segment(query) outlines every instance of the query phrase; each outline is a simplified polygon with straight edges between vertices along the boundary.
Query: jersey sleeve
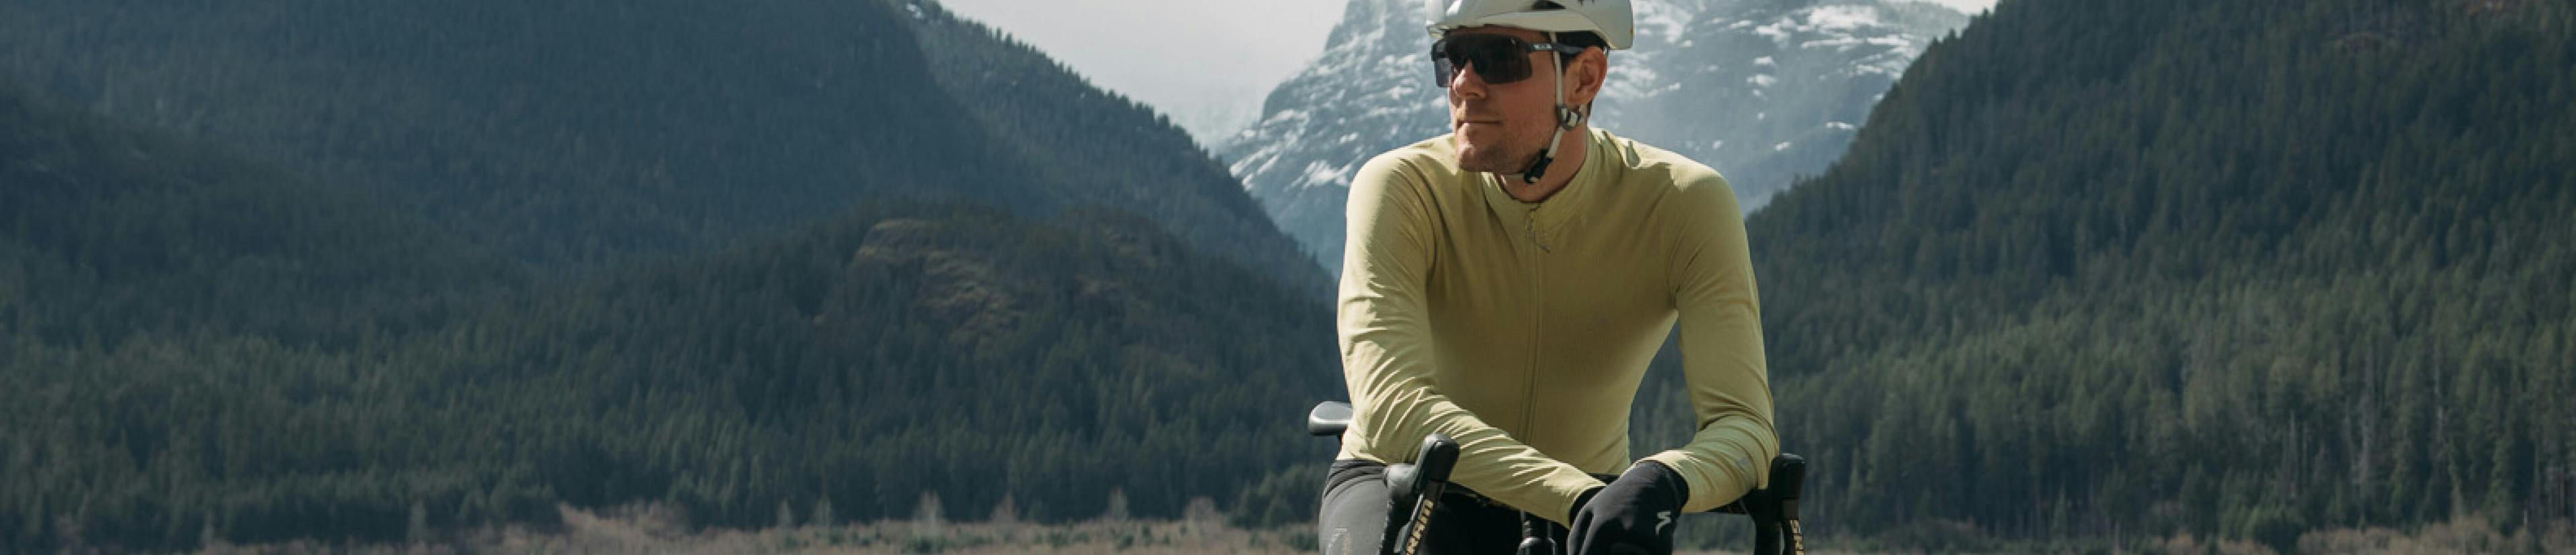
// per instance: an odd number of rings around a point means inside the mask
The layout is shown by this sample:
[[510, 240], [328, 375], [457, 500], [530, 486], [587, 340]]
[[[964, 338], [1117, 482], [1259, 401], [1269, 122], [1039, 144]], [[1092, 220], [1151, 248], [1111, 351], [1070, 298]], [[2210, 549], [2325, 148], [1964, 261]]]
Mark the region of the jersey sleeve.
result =
[[1686, 446], [1648, 456], [1681, 473], [1690, 490], [1684, 511], [1706, 511], [1739, 498], [1768, 479], [1769, 461], [1779, 453], [1761, 331], [1758, 301], [1742, 217], [1732, 193], [1722, 178], [1711, 175], [1677, 192], [1675, 208], [1688, 211], [1663, 219], [1674, 224], [1676, 239], [1672, 266], [1675, 304], [1679, 314], [1679, 339], [1688, 394], [1696, 417], [1696, 433]]
[[1434, 379], [1435, 351], [1425, 292], [1437, 228], [1428, 196], [1427, 177], [1397, 156], [1381, 156], [1365, 164], [1353, 181], [1347, 206], [1347, 239], [1337, 303], [1337, 324], [1344, 374], [1354, 409], [1353, 421], [1343, 440], [1350, 451], [1385, 462], [1409, 462], [1424, 436], [1432, 432], [1447, 434], [1462, 448], [1451, 481], [1491, 498], [1562, 524], [1570, 521], [1571, 505], [1582, 492], [1604, 484], [1572, 465], [1552, 459], [1485, 422], [1443, 394]]

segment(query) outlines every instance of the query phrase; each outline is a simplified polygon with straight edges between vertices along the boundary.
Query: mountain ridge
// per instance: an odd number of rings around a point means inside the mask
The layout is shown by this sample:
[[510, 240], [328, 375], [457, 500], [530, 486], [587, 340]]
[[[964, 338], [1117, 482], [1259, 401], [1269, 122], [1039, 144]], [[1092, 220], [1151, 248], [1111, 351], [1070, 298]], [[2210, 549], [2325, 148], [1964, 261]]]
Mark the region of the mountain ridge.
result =
[[[1592, 125], [1700, 160], [1728, 176], [1746, 210], [1756, 209], [1798, 174], [1818, 171], [1839, 152], [1872, 103], [1931, 37], [1967, 23], [1966, 17], [1938, 6], [1908, 1], [1700, 0], [1638, 3], [1636, 47], [1611, 54], [1609, 76]], [[1418, 6], [1394, 0], [1352, 0], [1317, 62], [1284, 82], [1265, 98], [1263, 119], [1215, 148], [1285, 232], [1329, 269], [1337, 269], [1342, 237], [1341, 209], [1351, 173], [1372, 155], [1446, 132], [1442, 90], [1428, 81], [1428, 35], [1422, 32]]]
[[[870, 195], [964, 198], [1038, 215], [1091, 205], [1120, 205], [1160, 221], [1201, 248], [1264, 269], [1284, 283], [1321, 290], [1313, 271], [1266, 220], [1242, 217], [1249, 205], [1213, 161], [1186, 163], [1187, 135], [1130, 103], [1080, 101], [1103, 95], [1025, 46], [922, 18], [907, 2], [799, 0], [738, 9], [670, 0], [527, 4], [482, 0], [428, 6], [289, 0], [235, 6], [38, 0], [0, 7], [0, 47], [25, 53], [0, 62], [0, 74], [115, 119], [209, 142], [227, 143], [334, 183], [364, 187], [500, 252], [548, 269], [581, 274], [643, 257], [711, 249], [816, 218]], [[960, 86], [954, 68], [930, 56], [972, 56], [1048, 74], [1044, 86], [983, 90]], [[1096, 143], [1147, 146], [1154, 155], [1065, 162], [1047, 158]], [[1141, 119], [1149, 124], [1094, 127], [1079, 137], [1057, 129]]]

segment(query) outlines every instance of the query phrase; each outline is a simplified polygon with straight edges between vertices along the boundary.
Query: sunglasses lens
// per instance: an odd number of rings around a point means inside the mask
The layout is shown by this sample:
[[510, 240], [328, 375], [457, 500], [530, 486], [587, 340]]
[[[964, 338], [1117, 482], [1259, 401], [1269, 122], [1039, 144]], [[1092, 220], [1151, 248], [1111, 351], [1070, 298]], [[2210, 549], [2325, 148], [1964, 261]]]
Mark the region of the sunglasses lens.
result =
[[1461, 66], [1472, 67], [1482, 81], [1488, 84], [1506, 84], [1529, 78], [1531, 68], [1526, 55], [1528, 48], [1525, 43], [1512, 37], [1496, 35], [1460, 35], [1441, 39], [1434, 44], [1432, 54], [1438, 86], [1446, 87], [1453, 81]]

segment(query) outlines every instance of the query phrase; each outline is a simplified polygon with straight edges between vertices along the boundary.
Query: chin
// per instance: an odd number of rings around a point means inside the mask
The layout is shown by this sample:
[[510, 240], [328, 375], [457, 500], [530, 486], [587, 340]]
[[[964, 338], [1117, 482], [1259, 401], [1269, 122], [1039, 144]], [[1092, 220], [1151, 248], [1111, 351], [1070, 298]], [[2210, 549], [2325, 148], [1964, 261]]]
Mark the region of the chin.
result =
[[1492, 149], [1472, 144], [1462, 139], [1455, 141], [1456, 155], [1455, 162], [1461, 170], [1467, 171], [1486, 172], [1500, 171], [1502, 165]]
[[1465, 171], [1506, 173], [1520, 169], [1508, 164], [1509, 156], [1495, 156], [1493, 150], [1460, 146], [1456, 162], [1460, 169]]
[[1461, 149], [1455, 161], [1460, 170], [1474, 172], [1489, 172], [1494, 171], [1493, 166], [1485, 157], [1478, 156], [1476, 151]]

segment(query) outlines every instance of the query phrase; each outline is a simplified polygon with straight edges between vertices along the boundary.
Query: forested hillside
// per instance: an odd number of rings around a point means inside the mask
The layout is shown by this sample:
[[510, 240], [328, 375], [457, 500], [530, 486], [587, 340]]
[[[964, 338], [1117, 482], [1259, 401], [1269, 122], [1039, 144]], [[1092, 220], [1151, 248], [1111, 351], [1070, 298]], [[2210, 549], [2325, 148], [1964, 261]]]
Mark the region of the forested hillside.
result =
[[[1231, 510], [1247, 488], [1327, 455], [1292, 422], [1306, 404], [1338, 392], [1319, 275], [1203, 150], [1139, 105], [1095, 90], [1025, 47], [975, 25], [895, 2], [432, 4], [279, 0], [258, 3], [10, 2], [0, 7], [0, 423], [0, 552], [189, 548], [211, 542], [436, 540], [485, 525], [551, 525], [557, 504], [594, 508], [653, 503], [704, 527], [905, 517], [931, 505], [953, 518], [981, 518], [1002, 507], [1030, 521], [1177, 516], [1197, 497]], [[1025, 81], [995, 85], [985, 66], [1013, 68]]]
[[1238, 491], [1284, 464], [1324, 456], [1289, 420], [1306, 403], [1333, 395], [1329, 327], [1309, 296], [1203, 253], [1136, 216], [1085, 210], [1045, 223], [975, 206], [875, 200], [794, 233], [698, 258], [658, 262], [572, 283], [532, 283], [419, 226], [265, 165], [10, 97], [0, 97], [0, 173], [14, 209], [9, 213], [0, 300], [9, 347], [0, 378], [0, 545], [15, 551], [71, 547], [154, 548], [312, 538], [378, 541], [437, 538], [466, 526], [552, 522], [556, 503], [595, 508], [653, 501], [686, 511], [694, 525], [750, 526], [911, 516], [930, 495], [954, 518], [979, 518], [1006, 504], [1022, 518], [1049, 521], [1101, 516], [1113, 502], [1135, 515], [1176, 515], [1195, 497], [1236, 505]]
[[2576, 10], [2556, 1], [2142, 1], [2008, 2], [1925, 53], [1875, 111], [1845, 158], [1749, 219], [1785, 446], [1819, 461], [1810, 490], [1814, 526], [1935, 545], [1984, 538], [2152, 537], [2181, 532], [2251, 538], [2287, 548], [2302, 529], [2416, 525], [2469, 516], [2510, 529], [2576, 517], [2576, 312], [2576, 132]]
[[290, 342], [338, 345], [443, 325], [464, 298], [524, 283], [523, 271], [355, 189], [327, 186], [279, 165], [245, 161], [233, 153], [164, 137], [68, 110], [22, 94], [0, 80], [0, 323], [12, 338], [66, 345], [113, 346], [135, 334], [254, 333]]

